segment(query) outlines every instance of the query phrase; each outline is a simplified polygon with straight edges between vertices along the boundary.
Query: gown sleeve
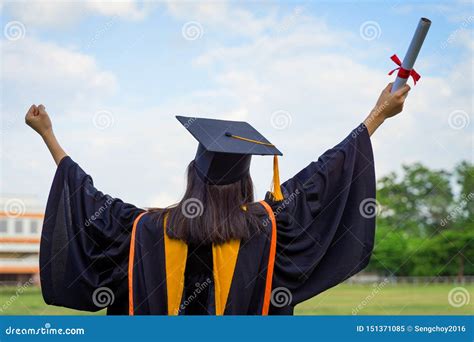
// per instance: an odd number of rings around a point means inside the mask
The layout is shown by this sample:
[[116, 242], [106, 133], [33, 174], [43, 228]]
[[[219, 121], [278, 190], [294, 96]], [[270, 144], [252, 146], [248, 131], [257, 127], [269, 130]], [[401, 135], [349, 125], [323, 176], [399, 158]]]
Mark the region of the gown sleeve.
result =
[[43, 297], [46, 303], [80, 310], [95, 311], [108, 307], [109, 313], [114, 308], [125, 305], [128, 298], [126, 287], [128, 257], [132, 225], [134, 220], [143, 210], [98, 191], [93, 184], [92, 178], [83, 171], [80, 166], [69, 157], [64, 157], [58, 166], [48, 199], [42, 233], [40, 251], [40, 274]]
[[[361, 270], [367, 265], [373, 248], [375, 228], [375, 178], [373, 154], [369, 135], [365, 126], [361, 124], [339, 144], [322, 155], [317, 162], [313, 162], [281, 186], [286, 200], [271, 204], [276, 216], [277, 226], [277, 247], [273, 283], [275, 297], [279, 289], [283, 291], [289, 308], [322, 292], [338, 284]], [[281, 306], [276, 303], [275, 312]]]

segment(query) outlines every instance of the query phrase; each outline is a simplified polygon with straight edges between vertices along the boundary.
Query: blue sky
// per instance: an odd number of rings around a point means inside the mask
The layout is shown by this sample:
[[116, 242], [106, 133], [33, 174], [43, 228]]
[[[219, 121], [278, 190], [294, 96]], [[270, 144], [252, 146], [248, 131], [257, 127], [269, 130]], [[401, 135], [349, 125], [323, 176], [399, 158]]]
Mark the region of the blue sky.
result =
[[[32, 194], [45, 201], [55, 168], [41, 140], [22, 123], [25, 111], [33, 103], [44, 103], [52, 119], [56, 134], [68, 153], [94, 178], [96, 186], [106, 192], [141, 206], [168, 205], [180, 198], [184, 187], [184, 169], [195, 153], [196, 144], [173, 117], [178, 114], [249, 121], [285, 153], [281, 163], [283, 179], [290, 177], [340, 140], [368, 114], [385, 85], [392, 80], [386, 73], [394, 67], [389, 57], [396, 52], [402, 59], [420, 17], [429, 17], [433, 23], [415, 67], [422, 76], [420, 83], [413, 88], [401, 115], [386, 122], [373, 138], [377, 176], [399, 170], [402, 164], [418, 161], [435, 168], [452, 168], [459, 160], [473, 160], [472, 75], [473, 50], [472, 29], [474, 18], [470, 2], [275, 2], [197, 2], [1, 1], [1, 16], [2, 157], [1, 181], [3, 194]], [[271, 159], [254, 158], [252, 170], [259, 197], [263, 196], [271, 181]]]

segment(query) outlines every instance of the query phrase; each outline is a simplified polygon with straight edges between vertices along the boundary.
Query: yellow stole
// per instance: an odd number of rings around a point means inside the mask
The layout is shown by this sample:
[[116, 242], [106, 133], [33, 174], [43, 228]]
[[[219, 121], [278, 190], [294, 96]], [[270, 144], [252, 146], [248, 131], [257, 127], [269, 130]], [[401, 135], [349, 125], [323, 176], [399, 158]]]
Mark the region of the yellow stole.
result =
[[[186, 243], [180, 240], [169, 238], [166, 232], [167, 216], [165, 214], [163, 227], [164, 241], [167, 295], [167, 301], [168, 315], [178, 315], [182, 298], [184, 287], [184, 279], [188, 248]], [[215, 301], [216, 315], [223, 315], [225, 310], [228, 297], [235, 269], [240, 246], [240, 240], [232, 240], [228, 242], [220, 245], [213, 244], [212, 248], [213, 262], [213, 274], [215, 286]], [[275, 255], [276, 253], [276, 237], [277, 233], [275, 216], [271, 208], [265, 201], [260, 201], [261, 204], [267, 212], [271, 221], [272, 229], [263, 305], [262, 310], [262, 315], [268, 315], [270, 304]], [[129, 292], [129, 315], [134, 315], [134, 301], [133, 278], [135, 247], [135, 237], [138, 223], [141, 218], [147, 212], [144, 212], [135, 219], [132, 230], [128, 270]]]
[[[167, 215], [165, 216], [163, 225], [164, 229], [164, 237], [166, 272], [166, 277], [168, 300], [168, 315], [178, 315], [184, 288], [184, 280], [188, 249], [186, 243], [180, 240], [169, 238], [166, 232]], [[224, 244], [212, 246], [213, 264], [213, 273], [215, 285], [215, 301], [216, 315], [223, 315], [224, 313], [231, 285], [240, 246], [240, 240], [232, 240]]]

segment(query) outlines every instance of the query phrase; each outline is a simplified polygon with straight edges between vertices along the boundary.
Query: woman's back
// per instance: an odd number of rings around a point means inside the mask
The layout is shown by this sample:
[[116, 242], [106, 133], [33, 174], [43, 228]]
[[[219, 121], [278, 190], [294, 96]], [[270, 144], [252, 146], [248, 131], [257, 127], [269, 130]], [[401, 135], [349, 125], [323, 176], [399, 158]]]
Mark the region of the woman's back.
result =
[[[244, 215], [255, 218], [256, 225], [244, 226], [249, 236], [222, 242], [206, 243], [211, 249], [195, 251], [199, 244], [171, 237], [174, 227], [166, 224], [169, 209], [145, 210], [104, 194], [95, 188], [91, 178], [69, 157], [64, 157], [59, 164], [50, 192], [43, 229], [40, 255], [42, 292], [47, 303], [83, 310], [94, 311], [107, 307], [109, 314], [148, 314], [169, 315], [203, 313], [216, 314], [292, 314], [295, 305], [335, 285], [359, 271], [367, 265], [373, 246], [375, 217], [367, 217], [358, 210], [362, 201], [375, 197], [375, 180], [371, 145], [366, 127], [358, 127], [343, 141], [282, 185], [284, 200], [274, 201], [270, 193], [265, 200], [236, 208]], [[193, 279], [201, 279], [198, 284], [193, 284]]]
[[[64, 151], [54, 136], [50, 119], [43, 105], [30, 107], [24, 121], [42, 136], [58, 166], [49, 195], [42, 232], [40, 256], [40, 273], [43, 297], [46, 303], [95, 312], [107, 306], [109, 314], [165, 314], [169, 315], [203, 313], [218, 314], [292, 314], [295, 305], [337, 284], [363, 269], [368, 263], [374, 244], [375, 215], [367, 215], [367, 207], [373, 208], [375, 200], [375, 182], [374, 163], [370, 136], [385, 120], [401, 112], [410, 87], [406, 86], [392, 93], [390, 83], [382, 92], [375, 107], [362, 124], [357, 127], [339, 144], [325, 153], [280, 186], [277, 155], [282, 155], [278, 149], [246, 122], [180, 117], [176, 117], [199, 142], [195, 159], [193, 180], [201, 182], [201, 186], [188, 186], [186, 195], [175, 208], [148, 211], [104, 194], [95, 188], [91, 178]], [[243, 181], [249, 174], [251, 155], [274, 155], [272, 191], [265, 200], [254, 204], [251, 183]], [[202, 205], [202, 218], [186, 216], [185, 204], [197, 198]], [[254, 213], [254, 207], [264, 215]]]
[[180, 313], [187, 315], [209, 315], [212, 311], [211, 304], [214, 300], [210, 297], [214, 290], [212, 249], [212, 245], [208, 244], [189, 244], [187, 261], [185, 271], [185, 283], [182, 301], [180, 305]]

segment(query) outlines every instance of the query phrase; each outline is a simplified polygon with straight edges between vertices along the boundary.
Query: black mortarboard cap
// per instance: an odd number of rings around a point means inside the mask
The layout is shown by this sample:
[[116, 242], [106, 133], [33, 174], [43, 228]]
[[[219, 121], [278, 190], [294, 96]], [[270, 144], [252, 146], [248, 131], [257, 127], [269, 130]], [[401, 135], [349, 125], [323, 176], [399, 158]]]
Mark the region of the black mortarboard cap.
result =
[[193, 136], [199, 143], [198, 149], [195, 158], [195, 167], [198, 174], [206, 183], [218, 185], [230, 184], [239, 180], [249, 172], [250, 162], [252, 155], [274, 155], [274, 168], [273, 191], [275, 199], [282, 199], [280, 188], [277, 155], [283, 154], [261, 134], [247, 122], [222, 120], [203, 118], [175, 116], [180, 122]]

